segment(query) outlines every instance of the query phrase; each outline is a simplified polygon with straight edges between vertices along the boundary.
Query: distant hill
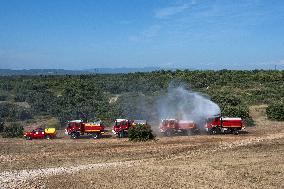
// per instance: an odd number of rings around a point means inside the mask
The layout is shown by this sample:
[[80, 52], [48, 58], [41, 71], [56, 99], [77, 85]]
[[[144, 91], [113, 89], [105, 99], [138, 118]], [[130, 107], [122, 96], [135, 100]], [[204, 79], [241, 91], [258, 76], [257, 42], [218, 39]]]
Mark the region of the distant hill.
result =
[[143, 68], [97, 68], [93, 69], [77, 70], [54, 69], [24, 69], [20, 70], [4, 69], [0, 69], [0, 76], [19, 75], [70, 75], [89, 74], [93, 74], [97, 73], [101, 74], [116, 73], [125, 73], [144, 72], [149, 72], [159, 70], [161, 69], [158, 67], [145, 67]]
[[159, 67], [150, 67], [136, 68], [132, 68], [123, 67], [119, 68], [99, 68], [87, 70], [84, 70], [92, 73], [126, 73], [143, 72], [148, 72], [155, 71], [163, 69]]
[[28, 69], [18, 70], [4, 69], [0, 69], [0, 76], [18, 75], [72, 75], [88, 73], [85, 71], [76, 71], [72, 70], [56, 69]]

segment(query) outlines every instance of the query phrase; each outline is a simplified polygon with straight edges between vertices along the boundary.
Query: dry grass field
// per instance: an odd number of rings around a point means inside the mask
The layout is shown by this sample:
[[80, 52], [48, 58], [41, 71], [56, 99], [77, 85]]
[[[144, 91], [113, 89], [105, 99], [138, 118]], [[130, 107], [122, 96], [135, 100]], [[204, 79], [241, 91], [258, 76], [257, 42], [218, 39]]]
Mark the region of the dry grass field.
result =
[[265, 106], [251, 106], [251, 113], [256, 123], [255, 127], [247, 128], [247, 133], [236, 135], [221, 135], [211, 136], [207, 135], [179, 136], [170, 138], [162, 137], [154, 141], [142, 143], [131, 143], [127, 139], [107, 138], [96, 140], [86, 138], [75, 140], [64, 138], [52, 140], [36, 140], [28, 141], [21, 139], [0, 139], [0, 187], [7, 188], [284, 188], [284, 122], [271, 122], [265, 118]]

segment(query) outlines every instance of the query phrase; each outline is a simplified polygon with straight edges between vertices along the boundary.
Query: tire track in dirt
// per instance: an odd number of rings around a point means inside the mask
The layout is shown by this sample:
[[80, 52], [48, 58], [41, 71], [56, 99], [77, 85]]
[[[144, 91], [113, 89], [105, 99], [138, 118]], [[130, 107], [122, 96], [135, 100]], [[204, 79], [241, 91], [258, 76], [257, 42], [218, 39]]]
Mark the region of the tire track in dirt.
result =
[[238, 147], [245, 146], [252, 144], [254, 144], [265, 141], [270, 140], [274, 140], [284, 138], [284, 133], [279, 133], [277, 134], [268, 134], [267, 136], [259, 137], [244, 139], [239, 141], [227, 142], [221, 142], [220, 144], [220, 148], [222, 149], [226, 149]]
[[9, 171], [1, 172], [0, 175], [0, 188], [13, 188], [17, 186], [26, 181], [34, 179], [38, 177], [45, 177], [53, 175], [67, 174], [71, 174], [83, 170], [94, 170], [104, 168], [110, 168], [122, 166], [125, 167], [130, 167], [135, 165], [140, 162], [137, 160], [135, 161], [118, 162], [104, 163], [92, 164], [63, 167], [50, 168], [40, 169], [29, 170], [13, 171]]

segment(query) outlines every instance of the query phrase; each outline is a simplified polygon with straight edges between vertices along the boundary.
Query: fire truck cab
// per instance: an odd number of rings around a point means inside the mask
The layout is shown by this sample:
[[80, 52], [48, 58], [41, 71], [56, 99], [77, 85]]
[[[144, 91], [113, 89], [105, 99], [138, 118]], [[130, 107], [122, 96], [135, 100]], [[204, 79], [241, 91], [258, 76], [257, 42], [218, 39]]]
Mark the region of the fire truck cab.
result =
[[132, 125], [132, 121], [125, 119], [116, 119], [114, 123], [113, 129], [112, 132], [120, 138], [122, 138], [126, 136], [127, 136], [128, 132], [128, 130]]
[[114, 123], [113, 130], [112, 129], [113, 134], [117, 135], [120, 138], [126, 137], [128, 134], [128, 132], [129, 128], [134, 127], [137, 125], [147, 125], [147, 121], [145, 120], [134, 120], [120, 119], [116, 119]]

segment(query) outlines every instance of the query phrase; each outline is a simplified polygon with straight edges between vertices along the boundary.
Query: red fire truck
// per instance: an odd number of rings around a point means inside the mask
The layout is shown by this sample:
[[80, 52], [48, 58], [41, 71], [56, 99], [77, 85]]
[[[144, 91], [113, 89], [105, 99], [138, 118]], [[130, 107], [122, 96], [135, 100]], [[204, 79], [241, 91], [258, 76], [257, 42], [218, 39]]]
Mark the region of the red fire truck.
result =
[[216, 116], [218, 117], [212, 117], [208, 119], [206, 125], [205, 123], [205, 127], [206, 131], [210, 133], [210, 134], [227, 133], [239, 134], [239, 131], [246, 128], [245, 127], [245, 126], [242, 119], [240, 118], [235, 118]]
[[187, 135], [191, 135], [194, 133], [198, 132], [198, 128], [196, 123], [194, 121], [188, 120], [167, 119], [166, 119], [165, 119], [161, 121], [160, 128], [160, 132], [164, 134], [166, 136], [171, 136], [178, 133], [182, 133]]
[[34, 130], [30, 132], [26, 132], [25, 131], [24, 136], [27, 140], [38, 139], [51, 139], [56, 137], [56, 129], [54, 128], [44, 128], [46, 129], [41, 128], [38, 128], [34, 129]]
[[116, 119], [114, 124], [112, 132], [120, 138], [126, 137], [128, 134], [128, 129], [131, 127], [139, 124], [140, 125], [147, 125], [147, 121], [145, 120], [134, 120], [120, 119]]
[[104, 132], [105, 127], [104, 126], [101, 122], [102, 121], [94, 122], [84, 122], [81, 120], [73, 120], [67, 122], [67, 128], [65, 129], [65, 133], [71, 137], [73, 139], [80, 138], [78, 137], [85, 134], [93, 136], [92, 137], [92, 138], [97, 139], [101, 137], [101, 133], [102, 135]]

